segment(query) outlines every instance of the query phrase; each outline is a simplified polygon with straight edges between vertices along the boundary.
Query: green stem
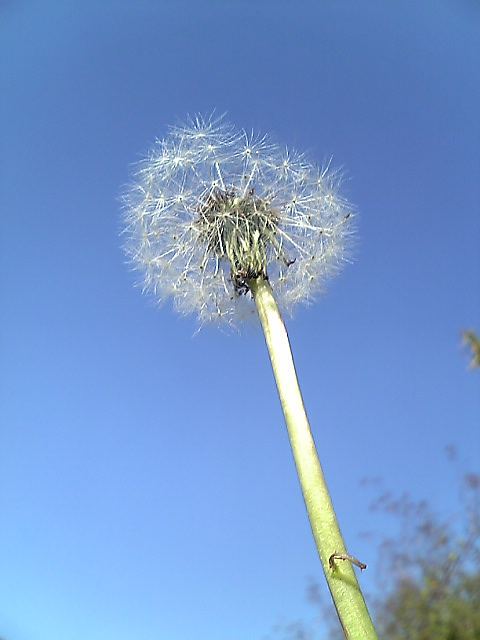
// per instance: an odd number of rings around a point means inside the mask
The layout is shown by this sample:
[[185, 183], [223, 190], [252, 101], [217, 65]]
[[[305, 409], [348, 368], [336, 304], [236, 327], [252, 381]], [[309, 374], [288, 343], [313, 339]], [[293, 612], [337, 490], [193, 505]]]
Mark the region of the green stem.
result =
[[248, 284], [254, 298], [264, 333], [287, 427], [299, 479], [314, 538], [325, 575], [340, 621], [347, 639], [377, 639], [376, 634], [354, 571], [349, 560], [331, 559], [332, 554], [345, 554], [346, 550], [337, 521], [319, 461], [305, 411], [297, 379], [287, 334], [268, 281], [261, 278], [249, 280]]

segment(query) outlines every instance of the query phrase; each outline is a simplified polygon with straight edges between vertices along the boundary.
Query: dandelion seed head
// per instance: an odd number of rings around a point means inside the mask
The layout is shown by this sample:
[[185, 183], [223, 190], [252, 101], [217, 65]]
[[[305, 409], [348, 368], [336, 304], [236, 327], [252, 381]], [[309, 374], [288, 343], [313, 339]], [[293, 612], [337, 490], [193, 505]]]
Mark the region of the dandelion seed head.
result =
[[268, 278], [280, 310], [290, 313], [297, 304], [310, 302], [347, 257], [352, 233], [352, 208], [339, 194], [340, 176], [328, 166], [321, 169], [297, 152], [279, 146], [268, 138], [236, 129], [222, 118], [206, 118], [198, 115], [181, 125], [172, 127], [164, 140], [157, 140], [149, 155], [137, 165], [133, 181], [124, 196], [125, 249], [134, 266], [142, 275], [143, 290], [152, 293], [160, 303], [171, 297], [175, 308], [182, 313], [196, 313], [201, 324], [211, 320], [232, 323], [255, 312], [248, 282], [253, 278]]

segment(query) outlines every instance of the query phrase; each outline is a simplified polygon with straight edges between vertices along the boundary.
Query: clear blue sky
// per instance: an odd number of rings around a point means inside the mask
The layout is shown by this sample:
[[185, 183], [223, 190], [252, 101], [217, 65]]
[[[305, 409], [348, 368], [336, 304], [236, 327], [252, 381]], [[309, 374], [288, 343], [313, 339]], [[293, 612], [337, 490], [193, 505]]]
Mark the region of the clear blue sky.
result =
[[233, 336], [209, 327], [194, 337], [195, 319], [176, 316], [168, 304], [160, 309], [141, 294], [121, 252], [119, 196], [132, 165], [167, 128], [188, 113], [226, 112], [235, 126], [273, 133], [278, 140], [345, 169], [344, 193], [359, 209], [355, 257], [315, 306], [301, 310], [287, 324], [307, 410], [346, 542], [351, 551], [370, 566], [360, 580], [370, 590], [374, 588], [376, 545], [358, 536], [363, 531], [388, 532], [392, 523], [367, 511], [373, 494], [359, 484], [365, 476], [381, 477], [387, 487], [431, 500], [438, 508], [454, 514], [458, 492], [443, 449], [455, 444], [461, 465], [479, 468], [479, 373], [466, 371], [467, 359], [459, 347], [459, 329], [471, 326], [480, 331], [480, 10], [477, 2], [436, 0], [411, 2], [163, 1], [112, 2], [99, 0], [29, 2], [5, 1], [0, 5], [1, 247], [0, 634], [8, 640], [159, 640], [263, 640], [277, 623], [316, 615], [304, 597], [308, 577], [323, 578], [306, 517], [262, 335], [251, 329]]

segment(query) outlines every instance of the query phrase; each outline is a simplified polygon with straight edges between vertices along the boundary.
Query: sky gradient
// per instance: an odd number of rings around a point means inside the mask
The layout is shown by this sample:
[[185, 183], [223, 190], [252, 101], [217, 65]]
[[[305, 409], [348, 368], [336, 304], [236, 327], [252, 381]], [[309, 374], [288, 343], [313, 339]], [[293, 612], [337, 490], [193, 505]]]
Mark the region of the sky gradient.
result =
[[142, 294], [121, 250], [120, 196], [134, 163], [185, 114], [224, 112], [237, 127], [268, 133], [321, 163], [329, 159], [344, 172], [343, 194], [356, 205], [358, 233], [352, 259], [317, 302], [286, 321], [305, 404], [346, 544], [369, 568], [359, 578], [367, 590], [375, 589], [376, 546], [360, 533], [375, 530], [380, 537], [394, 526], [388, 519], [368, 512], [374, 493], [360, 484], [364, 477], [381, 478], [386, 488], [426, 498], [443, 513], [456, 514], [458, 499], [456, 476], [445, 456], [446, 445], [456, 446], [460, 468], [479, 470], [480, 461], [479, 372], [467, 371], [468, 357], [460, 348], [460, 329], [480, 327], [480, 8], [469, 1], [369, 2], [200, 1], [193, 2], [25, 1], [3, 3], [0, 8], [1, 242], [0, 634], [5, 640], [156, 639], [260, 640], [279, 637], [274, 625], [316, 617], [304, 594], [309, 578], [323, 580], [302, 500], [263, 337], [254, 327], [231, 336], [209, 326], [196, 333], [195, 317], [182, 318]]

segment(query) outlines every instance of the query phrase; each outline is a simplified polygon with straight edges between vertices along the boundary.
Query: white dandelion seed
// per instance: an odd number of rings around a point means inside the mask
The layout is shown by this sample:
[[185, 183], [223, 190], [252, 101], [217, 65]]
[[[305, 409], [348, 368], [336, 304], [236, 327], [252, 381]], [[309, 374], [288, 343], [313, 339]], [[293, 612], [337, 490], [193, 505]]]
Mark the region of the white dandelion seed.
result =
[[338, 193], [340, 179], [338, 174], [327, 169], [320, 169], [301, 154], [275, 144], [269, 138], [237, 130], [222, 117], [217, 119], [196, 116], [183, 125], [172, 127], [167, 138], [157, 141], [149, 156], [137, 166], [133, 183], [124, 196], [125, 248], [136, 269], [142, 274], [143, 289], [154, 294], [160, 302], [172, 296], [175, 308], [184, 313], [196, 313], [201, 323], [218, 320], [234, 324], [235, 320], [255, 311], [248, 280], [261, 276], [268, 279], [280, 310], [290, 313], [298, 302], [309, 302], [322, 289], [327, 278], [336, 272], [348, 254], [352, 229], [352, 209]]

